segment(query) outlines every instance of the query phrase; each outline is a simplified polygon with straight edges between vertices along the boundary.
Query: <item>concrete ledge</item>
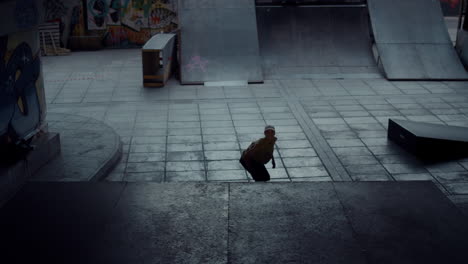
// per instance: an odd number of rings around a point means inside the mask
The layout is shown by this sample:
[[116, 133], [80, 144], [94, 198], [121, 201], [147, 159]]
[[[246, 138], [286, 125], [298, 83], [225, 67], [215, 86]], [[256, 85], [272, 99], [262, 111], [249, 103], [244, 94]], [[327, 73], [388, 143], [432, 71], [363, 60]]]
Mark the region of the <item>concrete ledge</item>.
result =
[[60, 155], [35, 173], [31, 180], [34, 181], [98, 181], [104, 178], [120, 160], [122, 153], [122, 144], [119, 136], [112, 127], [92, 118], [75, 115], [66, 114], [48, 113], [47, 117], [49, 124], [49, 130], [60, 133], [62, 144], [62, 150]]
[[57, 155], [60, 151], [60, 138], [58, 133], [46, 133], [33, 140], [31, 143], [34, 147], [27, 155], [24, 160], [20, 160], [16, 163], [8, 168], [0, 168], [0, 208], [34, 173]]
[[465, 263], [468, 258], [468, 220], [433, 183], [429, 182], [354, 182], [286, 183], [129, 183], [82, 182], [70, 183], [46, 182], [29, 182], [0, 212], [0, 245], [4, 253], [0, 258], [1, 263], [30, 263], [34, 261], [42, 263], [334, 263], [352, 264], [377, 263]]

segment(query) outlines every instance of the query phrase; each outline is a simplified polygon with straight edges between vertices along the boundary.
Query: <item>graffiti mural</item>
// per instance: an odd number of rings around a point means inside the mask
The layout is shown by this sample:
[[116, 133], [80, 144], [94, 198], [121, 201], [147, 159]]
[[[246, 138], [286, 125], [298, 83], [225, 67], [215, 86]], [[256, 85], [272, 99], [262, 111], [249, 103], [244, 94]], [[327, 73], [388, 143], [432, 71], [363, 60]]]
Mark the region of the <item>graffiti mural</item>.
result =
[[[105, 46], [114, 47], [124, 47], [141, 46], [153, 35], [162, 31], [167, 32], [172, 30], [177, 27], [177, 18], [176, 14], [177, 6], [177, 0], [86, 0], [86, 5], [85, 9], [86, 15], [86, 30], [99, 34], [103, 34]], [[79, 13], [76, 9], [75, 14]], [[78, 19], [73, 20], [78, 22]]]
[[107, 25], [120, 25], [121, 13], [121, 0], [111, 0], [110, 3], [109, 10], [107, 16]]
[[45, 13], [45, 20], [48, 21], [63, 17], [67, 15], [68, 7], [61, 1], [63, 0], [48, 0], [43, 2]]
[[176, 18], [176, 13], [165, 7], [165, 5], [159, 2], [160, 3], [156, 3], [153, 9], [151, 9], [149, 16], [149, 27], [153, 29], [155, 29], [162, 28], [170, 26], [171, 22]]
[[[44, 117], [45, 111], [45, 105], [43, 84], [41, 74], [41, 69], [38, 43], [34, 43], [34, 41], [20, 40], [26, 33], [20, 33], [20, 37], [11, 39], [11, 36], [0, 36], [0, 137], [2, 141], [13, 142], [20, 141], [36, 130], [40, 125]], [[32, 39], [36, 36], [31, 32]]]
[[89, 30], [94, 30], [105, 29], [106, 27], [106, 20], [108, 13], [109, 7], [106, 1], [104, 0], [88, 0], [88, 22], [87, 20]]
[[170, 5], [168, 0], [162, 1], [164, 0], [87, 0], [88, 22], [88, 30], [99, 30], [109, 26], [122, 24], [136, 31], [140, 31], [141, 28], [163, 28], [168, 26], [176, 19], [176, 13], [174, 9], [174, 5]]
[[138, 3], [144, 1], [140, 0], [122, 0], [126, 2], [122, 10], [122, 25], [127, 26], [135, 31], [139, 31], [143, 28], [148, 28], [148, 17], [146, 9], [143, 8], [144, 3]]
[[75, 8], [81, 6], [81, 0], [43, 0], [42, 3], [42, 8], [44, 11], [45, 22], [59, 22], [60, 26], [60, 35], [61, 43], [65, 48], [67, 45], [69, 36], [70, 36], [72, 17], [73, 19], [73, 12], [75, 12]]
[[78, 5], [74, 7], [73, 6], [72, 13], [70, 20], [70, 35], [73, 36], [83, 36], [85, 33], [83, 15], [83, 9], [82, 5]]
[[138, 32], [135, 31], [126, 27], [112, 26], [108, 28], [105, 39], [106, 46], [113, 47], [129, 47], [133, 45], [144, 45], [149, 38], [151, 38], [151, 33], [149, 29], [142, 29]]

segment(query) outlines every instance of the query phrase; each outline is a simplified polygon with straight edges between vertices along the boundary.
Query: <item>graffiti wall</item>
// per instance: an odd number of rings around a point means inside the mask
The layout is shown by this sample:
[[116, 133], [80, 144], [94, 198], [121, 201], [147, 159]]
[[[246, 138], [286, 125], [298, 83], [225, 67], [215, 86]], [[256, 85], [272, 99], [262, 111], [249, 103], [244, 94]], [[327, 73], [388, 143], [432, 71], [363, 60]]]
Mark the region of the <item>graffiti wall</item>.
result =
[[[177, 27], [177, 18], [176, 14], [177, 6], [177, 0], [85, 0], [83, 5], [85, 12], [79, 11], [74, 12], [77, 14], [84, 13], [84, 18], [85, 28], [88, 34], [97, 34], [102, 35], [104, 45], [110, 47], [124, 47], [141, 46], [153, 35], [162, 31], [165, 32], [171, 31]], [[73, 20], [79, 21], [80, 17]], [[78, 29], [81, 26], [77, 24]]]
[[3, 143], [8, 142], [15, 142], [26, 137], [36, 130], [43, 122], [45, 117], [46, 107], [39, 51], [39, 42], [36, 29], [33, 31], [26, 31], [0, 36], [0, 139]]
[[59, 22], [60, 26], [61, 42], [63, 46], [67, 46], [68, 39], [70, 35], [72, 13], [74, 8], [80, 5], [82, 0], [43, 0], [44, 21], [51, 22], [51, 21], [55, 22]]

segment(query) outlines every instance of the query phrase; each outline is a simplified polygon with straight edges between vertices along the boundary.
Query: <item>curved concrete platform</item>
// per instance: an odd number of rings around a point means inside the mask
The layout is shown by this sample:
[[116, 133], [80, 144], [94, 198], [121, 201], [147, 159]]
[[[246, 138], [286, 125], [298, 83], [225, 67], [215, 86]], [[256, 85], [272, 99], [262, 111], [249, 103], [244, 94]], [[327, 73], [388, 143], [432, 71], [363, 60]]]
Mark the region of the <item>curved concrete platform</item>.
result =
[[48, 113], [47, 119], [49, 126], [49, 131], [60, 133], [62, 146], [60, 155], [42, 168], [30, 179], [33, 181], [98, 181], [105, 177], [118, 162], [122, 154], [122, 144], [119, 135], [115, 132], [113, 128], [100, 121], [91, 118], [76, 115], [52, 113]]

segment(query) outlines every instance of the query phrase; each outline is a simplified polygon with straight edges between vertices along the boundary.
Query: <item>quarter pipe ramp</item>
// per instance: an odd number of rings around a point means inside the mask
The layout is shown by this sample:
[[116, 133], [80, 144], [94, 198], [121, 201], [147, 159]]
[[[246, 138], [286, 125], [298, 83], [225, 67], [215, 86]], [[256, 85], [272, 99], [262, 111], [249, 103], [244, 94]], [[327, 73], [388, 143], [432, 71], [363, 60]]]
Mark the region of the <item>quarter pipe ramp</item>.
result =
[[460, 61], [450, 39], [444, 20], [439, 1], [427, 0], [395, 0], [391, 1], [385, 0], [368, 0], [368, 7], [379, 56], [379, 63], [388, 79], [399, 80], [447, 80], [468, 79], [468, 75]]
[[372, 54], [367, 12], [365, 6], [352, 7], [290, 6], [258, 6], [257, 11], [257, 19], [262, 67], [266, 79], [287, 78], [325, 78], [336, 77], [340, 78], [353, 76], [362, 77], [380, 77]]

